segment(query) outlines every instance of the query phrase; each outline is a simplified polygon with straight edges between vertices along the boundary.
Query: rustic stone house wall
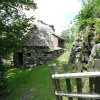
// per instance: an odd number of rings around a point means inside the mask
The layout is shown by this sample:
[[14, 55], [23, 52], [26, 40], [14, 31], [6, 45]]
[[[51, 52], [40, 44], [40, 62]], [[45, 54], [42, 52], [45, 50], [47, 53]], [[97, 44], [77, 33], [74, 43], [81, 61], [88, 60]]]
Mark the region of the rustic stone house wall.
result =
[[[14, 56], [14, 60], [15, 66], [22, 66], [24, 67], [27, 66], [25, 67], [30, 66], [34, 66], [42, 64], [48, 61], [49, 60], [54, 58], [58, 56], [64, 51], [62, 47], [65, 47], [64, 46], [64, 39], [61, 38], [55, 35], [53, 34], [55, 34], [54, 31], [51, 26], [40, 21], [38, 26], [38, 23], [37, 26], [37, 30], [34, 31], [29, 33], [30, 34], [27, 34], [24, 41], [23, 46], [21, 49], [15, 51]], [[61, 47], [60, 48], [59, 44], [58, 40], [59, 41], [63, 41], [62, 44], [60, 44], [61, 45], [63, 46]]]
[[57, 38], [53, 35], [52, 34], [51, 38], [53, 42], [53, 45], [56, 47], [58, 47], [58, 38]]

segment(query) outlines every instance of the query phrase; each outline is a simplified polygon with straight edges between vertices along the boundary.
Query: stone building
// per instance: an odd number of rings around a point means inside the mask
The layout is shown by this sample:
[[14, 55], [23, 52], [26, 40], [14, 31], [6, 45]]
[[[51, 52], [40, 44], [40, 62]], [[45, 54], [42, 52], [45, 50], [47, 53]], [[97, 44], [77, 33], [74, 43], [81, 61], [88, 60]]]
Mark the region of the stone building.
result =
[[14, 62], [15, 66], [24, 66], [22, 67], [29, 66], [34, 66], [42, 64], [55, 57], [59, 56], [64, 50], [63, 51], [64, 47], [64, 39], [63, 39], [55, 34], [55, 30], [53, 25], [49, 25], [45, 23], [44, 22], [39, 20], [36, 25], [37, 25], [37, 29], [33, 31], [32, 31], [26, 35], [24, 39], [23, 46], [22, 48], [15, 51], [14, 54]]

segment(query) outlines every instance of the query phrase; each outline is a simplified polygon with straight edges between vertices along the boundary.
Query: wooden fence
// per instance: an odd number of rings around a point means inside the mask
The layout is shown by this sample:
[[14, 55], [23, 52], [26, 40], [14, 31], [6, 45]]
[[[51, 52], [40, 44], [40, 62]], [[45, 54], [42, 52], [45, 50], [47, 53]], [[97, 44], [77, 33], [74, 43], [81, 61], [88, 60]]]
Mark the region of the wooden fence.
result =
[[[67, 97], [68, 99], [65, 100], [69, 100], [74, 100], [75, 97], [75, 100], [100, 100], [100, 59], [95, 59], [93, 63], [93, 61], [89, 61], [88, 64], [88, 69], [87, 73], [85, 70], [85, 72], [81, 72], [82, 70], [82, 64], [79, 62], [76, 63], [76, 67], [75, 67], [77, 70], [77, 72], [73, 73], [66, 72], [68, 71], [67, 68], [67, 64], [63, 64], [63, 67], [62, 65], [64, 72], [65, 73], [63, 73], [58, 74], [57, 72], [57, 68], [56, 70], [57, 66], [55, 64], [51, 65], [49, 65], [50, 70], [53, 84], [56, 97], [56, 100], [64, 100], [63, 97]], [[87, 86], [88, 84], [89, 91], [87, 93], [83, 93], [82, 88], [83, 90], [82, 79], [84, 78], [88, 78], [88, 81], [89, 79]], [[65, 81], [66, 85], [66, 91], [62, 91], [61, 89], [61, 85], [60, 83], [61, 81], [59, 80], [63, 79]], [[76, 82], [76, 90], [78, 91], [74, 92], [73, 93], [71, 81], [73, 78]]]

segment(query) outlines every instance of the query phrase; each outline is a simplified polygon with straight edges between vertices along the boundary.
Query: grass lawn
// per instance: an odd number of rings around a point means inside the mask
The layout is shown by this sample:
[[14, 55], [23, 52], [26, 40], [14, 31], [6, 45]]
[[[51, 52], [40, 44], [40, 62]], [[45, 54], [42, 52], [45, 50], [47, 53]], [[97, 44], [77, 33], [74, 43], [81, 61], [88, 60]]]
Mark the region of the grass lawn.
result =
[[[53, 89], [52, 82], [50, 76], [48, 65], [49, 64], [54, 63], [58, 64], [58, 61], [64, 61], [62, 60], [66, 61], [65, 60], [67, 61], [68, 55], [68, 53], [65, 53], [59, 57], [55, 60], [49, 61], [48, 64], [43, 64], [45, 65], [38, 66], [34, 68], [21, 69], [12, 68], [8, 69], [6, 73], [6, 77], [8, 80], [8, 86], [7, 90], [9, 91], [9, 94], [3, 96], [1, 100], [55, 100], [55, 97]], [[23, 98], [25, 99], [22, 99]]]

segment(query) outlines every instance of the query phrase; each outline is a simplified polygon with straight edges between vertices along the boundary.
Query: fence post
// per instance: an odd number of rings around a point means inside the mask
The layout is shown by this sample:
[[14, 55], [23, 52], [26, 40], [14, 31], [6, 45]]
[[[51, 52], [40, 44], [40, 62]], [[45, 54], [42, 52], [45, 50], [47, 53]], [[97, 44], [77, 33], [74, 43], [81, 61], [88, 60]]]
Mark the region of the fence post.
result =
[[[81, 78], [78, 78], [76, 79], [76, 83], [77, 83], [77, 91], [78, 93], [82, 93], [82, 81]], [[77, 72], [81, 72], [82, 71], [82, 65], [80, 61], [77, 62], [75, 62], [75, 66], [77, 70]], [[78, 100], [83, 100], [82, 98], [78, 98]], [[85, 100], [85, 99], [84, 100]]]
[[[95, 83], [95, 90], [94, 88], [95, 93], [99, 93], [100, 95], [100, 87], [99, 89], [100, 85], [100, 77], [96, 77], [95, 80], [94, 85]], [[100, 59], [94, 59], [94, 67], [95, 71], [100, 71]], [[96, 98], [95, 100], [97, 100]]]
[[[90, 93], [93, 93], [93, 84], [94, 78], [89, 78], [89, 89]], [[93, 71], [93, 65], [94, 65], [92, 60], [89, 60], [88, 63], [88, 70], [89, 72]], [[94, 99], [89, 99], [92, 100]]]
[[100, 59], [94, 59], [94, 67], [95, 71], [100, 71]]
[[[61, 90], [60, 85], [59, 79], [52, 79], [53, 86], [55, 91], [59, 92]], [[58, 73], [57, 72], [57, 68], [56, 64], [53, 64], [49, 65], [49, 67], [51, 75]], [[63, 100], [62, 96], [56, 95], [56, 100]]]
[[92, 60], [89, 60], [88, 63], [88, 70], [89, 72], [93, 71], [93, 67], [94, 63]]
[[[70, 79], [65, 79], [67, 88], [67, 92], [69, 93], [72, 92], [71, 83]], [[64, 70], [64, 72], [68, 72], [67, 67], [68, 69], [68, 64], [63, 64], [63, 66], [62, 66]], [[73, 98], [71, 97], [67, 97], [70, 99], [68, 100], [73, 100]]]

